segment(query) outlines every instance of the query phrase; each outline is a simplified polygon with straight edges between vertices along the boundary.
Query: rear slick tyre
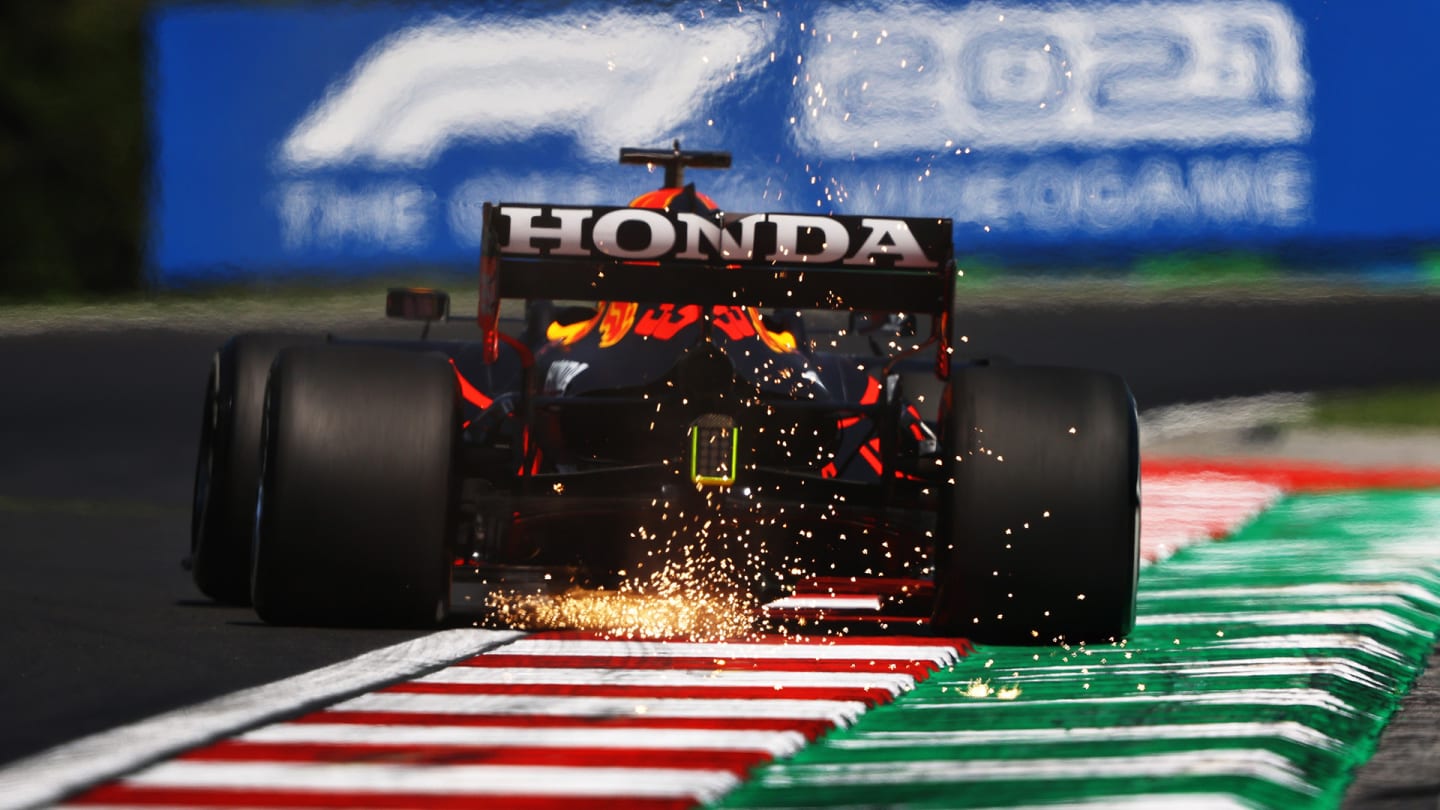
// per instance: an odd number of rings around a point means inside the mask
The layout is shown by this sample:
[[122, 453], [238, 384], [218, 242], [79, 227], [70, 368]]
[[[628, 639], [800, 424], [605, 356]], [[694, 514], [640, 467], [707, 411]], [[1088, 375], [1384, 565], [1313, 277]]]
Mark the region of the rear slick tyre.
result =
[[272, 370], [266, 398], [261, 484], [255, 538], [252, 596], [257, 613], [266, 623], [338, 626], [423, 626], [437, 624], [448, 613], [452, 543], [458, 495], [456, 465], [461, 407], [454, 374], [445, 356], [364, 347], [330, 346], [294, 349], [281, 354]]
[[193, 492], [190, 569], [199, 591], [217, 602], [248, 605], [250, 598], [251, 550], [260, 463], [260, 437], [264, 394], [270, 367], [280, 351], [291, 346], [323, 343], [322, 336], [250, 333], [233, 336], [214, 354], [207, 384]]
[[1104, 372], [1056, 367], [992, 366], [957, 369], [952, 379], [945, 431], [954, 485], [943, 490], [936, 543], [936, 602], [932, 623], [937, 633], [966, 636], [978, 642], [1007, 644], [1092, 643], [1119, 640], [1133, 628], [1139, 563], [1139, 472], [1138, 433], [1133, 400], [1121, 377]]

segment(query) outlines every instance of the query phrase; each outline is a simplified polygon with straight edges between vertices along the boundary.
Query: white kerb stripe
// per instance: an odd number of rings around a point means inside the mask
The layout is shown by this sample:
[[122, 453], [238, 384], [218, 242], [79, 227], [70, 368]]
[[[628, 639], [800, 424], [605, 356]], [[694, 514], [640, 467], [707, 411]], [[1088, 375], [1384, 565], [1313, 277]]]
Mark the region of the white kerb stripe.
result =
[[230, 732], [294, 712], [297, 707], [329, 701], [337, 697], [415, 675], [518, 638], [520, 632], [454, 628], [383, 648], [337, 664], [163, 714], [138, 723], [87, 737], [0, 768], [0, 797], [13, 806], [49, 805], [70, 793], [153, 760], [204, 743]]
[[1408, 662], [1408, 658], [1396, 649], [1361, 634], [1347, 633], [1328, 633], [1324, 634], [1283, 634], [1242, 638], [1227, 638], [1208, 640], [1191, 646], [1198, 648], [1247, 650], [1339, 650], [1351, 654], [1367, 654], [1394, 662]]
[[[1066, 802], [1029, 805], [1006, 805], [1002, 807], [992, 806], [972, 810], [1094, 810], [1099, 807], [1105, 810], [1153, 810], [1158, 807], [1167, 810], [1262, 810], [1260, 805], [1231, 794], [1171, 793], [1150, 794], [1098, 795]], [[831, 806], [828, 810], [851, 810], [851, 808]]]
[[[1263, 810], [1260, 805], [1226, 794], [1162, 794], [1104, 795], [1057, 804], [992, 806], [973, 810], [1097, 810], [1151, 810], [1160, 806], [1166, 810]], [[106, 804], [105, 810], [190, 810], [190, 808], [170, 805], [138, 805]], [[875, 810], [874, 803], [861, 805], [827, 805], [827, 810]], [[94, 810], [91, 805], [57, 805], [58, 810]]]
[[1180, 674], [1193, 678], [1239, 678], [1330, 675], [1355, 684], [1378, 690], [1390, 690], [1396, 688], [1395, 678], [1359, 663], [1342, 658], [1312, 658], [1288, 657], [1227, 661], [1203, 662], [1184, 661], [1112, 663], [1101, 665], [1072, 664], [1068, 665], [1021, 668], [996, 677], [996, 681], [1029, 683], [1124, 679], [1158, 675]]
[[[1181, 692], [1169, 691], [1137, 692], [1131, 695], [1083, 698], [1035, 699], [1001, 700], [979, 699], [968, 702], [953, 702], [925, 703], [913, 702], [894, 705], [899, 710], [940, 710], [993, 709], [1014, 707], [1115, 705], [1173, 703], [1213, 706], [1270, 706], [1314, 708], [1346, 716], [1356, 716], [1361, 713], [1346, 701], [1325, 690], [1316, 688], [1272, 688], [1236, 690]], [[1364, 713], [1368, 718], [1374, 715]], [[1177, 683], [1172, 688], [1182, 685]]]
[[1200, 750], [1120, 757], [1032, 758], [996, 760], [916, 760], [876, 763], [833, 763], [794, 765], [767, 772], [760, 780], [766, 787], [787, 787], [970, 782], [1021, 779], [1032, 781], [1052, 779], [1155, 778], [1219, 776], [1254, 777], [1304, 794], [1317, 794], [1319, 789], [1304, 780], [1304, 773], [1289, 759], [1273, 752], [1257, 749], [1204, 749]]
[[595, 668], [498, 668], [456, 666], [416, 679], [426, 683], [516, 685], [571, 685], [713, 687], [754, 686], [780, 688], [793, 687], [865, 688], [883, 690], [893, 695], [914, 687], [914, 677], [901, 673], [842, 672], [837, 673], [751, 670], [682, 670]]
[[797, 596], [782, 598], [763, 605], [763, 609], [770, 610], [834, 610], [838, 611], [855, 610], [879, 611], [883, 606], [880, 596], [870, 595], [868, 596]]
[[1361, 609], [1340, 609], [1330, 610], [1316, 609], [1284, 611], [1246, 610], [1227, 612], [1141, 615], [1139, 623], [1147, 627], [1171, 625], [1176, 626], [1206, 624], [1233, 624], [1259, 626], [1301, 626], [1330, 627], [1363, 626], [1407, 636], [1430, 636], [1429, 632], [1386, 611]]
[[807, 743], [805, 736], [797, 731], [768, 731], [644, 728], [609, 728], [577, 725], [568, 727], [486, 726], [477, 727], [299, 723], [286, 723], [262, 727], [236, 738], [247, 743], [328, 744], [565, 748], [759, 751], [778, 757], [795, 752]]
[[1236, 598], [1243, 599], [1350, 596], [1374, 594], [1400, 596], [1440, 608], [1440, 597], [1428, 589], [1415, 583], [1400, 581], [1359, 581], [1349, 582], [1309, 583], [1271, 586], [1233, 586], [1198, 588], [1191, 587], [1171, 588], [1145, 588], [1140, 591], [1140, 599], [1221, 599]]
[[366, 793], [407, 793], [433, 795], [511, 795], [597, 797], [692, 798], [704, 802], [715, 798], [739, 784], [739, 779], [729, 772], [704, 770], [628, 768], [587, 768], [536, 766], [434, 765], [204, 762], [183, 760], [162, 763], [124, 779], [125, 784], [139, 787], [209, 789], [253, 789], [323, 791]]
[[[982, 807], [969, 808], [969, 810], [1098, 810], [1155, 810], [1159, 808], [1166, 810], [1265, 810], [1261, 805], [1230, 794], [1176, 793], [1153, 793], [1149, 794], [1097, 795], [1057, 803], [989, 805]], [[826, 810], [875, 810], [875, 803], [861, 804], [825, 804]], [[790, 806], [769, 806], [766, 810], [800, 810]], [[136, 808], [133, 810], [154, 810], [154, 808]], [[116, 810], [108, 806], [106, 810]]]
[[825, 660], [928, 661], [938, 666], [944, 666], [958, 660], [958, 652], [953, 646], [943, 645], [784, 643], [765, 644], [753, 643], [710, 643], [524, 639], [494, 650], [495, 653], [546, 656], [586, 656], [664, 658], [688, 657], [817, 661]]
[[723, 700], [718, 699], [587, 697], [511, 695], [460, 695], [386, 692], [363, 695], [332, 706], [333, 711], [458, 714], [465, 715], [528, 715], [582, 717], [610, 717], [643, 716], [667, 718], [751, 718], [809, 720], [825, 720], [845, 726], [868, 708], [862, 701], [773, 699]]
[[[1219, 601], [1226, 610], [1253, 610], [1257, 611], [1319, 609], [1329, 610], [1343, 608], [1350, 609], [1369, 608], [1401, 613], [1434, 609], [1429, 605], [1417, 605], [1413, 600], [1398, 594], [1363, 593], [1314, 596], [1286, 595], [1261, 595], [1254, 598], [1231, 597], [1223, 600], [1210, 599], [1211, 605]], [[1142, 599], [1140, 606], [1141, 615], [1167, 610], [1174, 611], [1174, 607], [1161, 600]]]
[[1106, 727], [993, 729], [956, 731], [877, 731], [829, 741], [831, 747], [845, 749], [878, 749], [965, 745], [1093, 743], [1124, 741], [1244, 739], [1253, 738], [1279, 739], [1307, 747], [1337, 752], [1345, 746], [1340, 741], [1295, 720], [1274, 722], [1228, 722], [1189, 724]]

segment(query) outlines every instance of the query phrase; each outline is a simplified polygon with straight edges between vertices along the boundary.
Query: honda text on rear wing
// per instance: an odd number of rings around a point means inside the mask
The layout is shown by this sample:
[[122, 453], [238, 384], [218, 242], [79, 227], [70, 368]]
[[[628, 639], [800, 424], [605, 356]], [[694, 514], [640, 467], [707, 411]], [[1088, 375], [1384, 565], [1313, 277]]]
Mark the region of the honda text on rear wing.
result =
[[940, 351], [936, 370], [948, 377], [949, 328], [955, 276], [951, 219], [808, 215], [785, 213], [743, 214], [655, 210], [640, 208], [486, 203], [484, 207], [478, 322], [487, 359], [498, 357], [499, 303], [504, 298], [674, 302], [802, 309], [852, 309], [930, 314]]

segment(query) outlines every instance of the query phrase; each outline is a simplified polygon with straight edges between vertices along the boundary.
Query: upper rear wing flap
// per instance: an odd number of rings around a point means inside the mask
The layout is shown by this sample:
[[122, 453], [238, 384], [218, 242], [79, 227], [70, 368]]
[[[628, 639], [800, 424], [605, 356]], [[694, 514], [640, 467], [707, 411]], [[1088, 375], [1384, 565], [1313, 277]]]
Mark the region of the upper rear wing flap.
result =
[[[615, 207], [500, 204], [484, 204], [478, 320], [489, 355], [491, 345], [498, 352], [498, 315], [501, 298], [686, 302], [699, 304], [794, 308], [859, 309], [932, 314], [947, 327], [954, 293], [952, 226], [950, 219], [780, 214], [712, 214]], [[948, 347], [948, 335], [939, 336]]]

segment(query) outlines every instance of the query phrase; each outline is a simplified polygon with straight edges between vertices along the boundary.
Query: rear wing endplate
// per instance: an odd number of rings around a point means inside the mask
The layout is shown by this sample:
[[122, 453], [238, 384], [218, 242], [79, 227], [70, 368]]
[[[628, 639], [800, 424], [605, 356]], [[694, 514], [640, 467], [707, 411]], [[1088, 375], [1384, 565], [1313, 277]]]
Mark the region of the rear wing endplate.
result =
[[950, 219], [812, 215], [771, 213], [739, 214], [676, 212], [637, 208], [501, 204], [484, 204], [478, 321], [487, 359], [498, 355], [499, 303], [504, 298], [674, 302], [807, 309], [856, 309], [933, 314], [943, 351], [949, 348], [948, 324], [954, 293], [952, 226]]

